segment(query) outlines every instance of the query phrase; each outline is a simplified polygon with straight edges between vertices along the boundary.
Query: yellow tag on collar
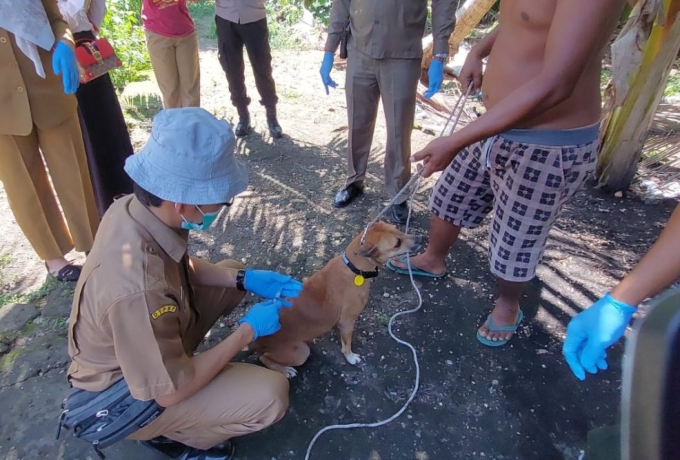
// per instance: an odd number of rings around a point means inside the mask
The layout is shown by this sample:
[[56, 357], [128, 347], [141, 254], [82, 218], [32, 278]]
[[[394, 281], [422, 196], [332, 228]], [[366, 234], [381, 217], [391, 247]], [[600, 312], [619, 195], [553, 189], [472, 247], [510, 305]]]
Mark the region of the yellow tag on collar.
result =
[[365, 278], [361, 275], [356, 275], [354, 279], [354, 284], [357, 286], [361, 286], [364, 284]]

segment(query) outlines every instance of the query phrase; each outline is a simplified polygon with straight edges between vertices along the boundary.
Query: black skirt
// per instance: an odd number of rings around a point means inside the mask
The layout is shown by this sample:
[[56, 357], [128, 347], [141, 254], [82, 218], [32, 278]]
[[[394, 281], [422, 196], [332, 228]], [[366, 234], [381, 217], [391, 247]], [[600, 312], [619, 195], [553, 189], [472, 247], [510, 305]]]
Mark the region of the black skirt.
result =
[[[94, 193], [100, 216], [104, 214], [117, 195], [132, 193], [132, 181], [124, 170], [125, 159], [134, 153], [127, 128], [116, 92], [108, 73], [78, 87], [76, 94], [78, 102], [78, 112]], [[94, 38], [91, 32], [82, 32], [75, 34], [75, 39]]]

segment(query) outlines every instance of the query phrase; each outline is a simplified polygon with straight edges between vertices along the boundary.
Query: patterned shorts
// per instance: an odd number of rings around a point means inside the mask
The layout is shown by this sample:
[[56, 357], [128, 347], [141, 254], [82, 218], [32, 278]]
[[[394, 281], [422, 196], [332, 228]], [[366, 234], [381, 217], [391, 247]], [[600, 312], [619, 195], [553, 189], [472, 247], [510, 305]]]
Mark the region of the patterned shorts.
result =
[[476, 228], [490, 211], [494, 211], [489, 237], [489, 252], [491, 272], [502, 279], [514, 282], [528, 281], [533, 278], [544, 251], [549, 232], [563, 205], [579, 188], [594, 170], [598, 147], [598, 125], [569, 130], [513, 130], [485, 141], [476, 143], [461, 151], [441, 175], [432, 192], [430, 199], [430, 209], [435, 216], [464, 228]]

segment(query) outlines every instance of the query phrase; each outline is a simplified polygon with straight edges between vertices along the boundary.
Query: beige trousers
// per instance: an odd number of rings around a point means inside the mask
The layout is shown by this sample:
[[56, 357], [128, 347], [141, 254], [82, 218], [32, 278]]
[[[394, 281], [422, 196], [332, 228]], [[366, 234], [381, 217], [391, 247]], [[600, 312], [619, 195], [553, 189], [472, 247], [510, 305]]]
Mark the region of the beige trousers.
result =
[[[199, 449], [207, 449], [231, 438], [255, 432], [272, 425], [283, 417], [288, 407], [289, 382], [283, 375], [260, 366], [241, 363], [231, 363], [216, 376], [208, 385], [180, 404], [166, 408], [160, 417], [128, 438], [145, 441], [161, 435]], [[191, 352], [196, 349], [207, 332], [222, 315], [229, 314], [243, 299], [244, 293], [235, 289], [196, 287], [194, 291], [194, 303], [199, 313], [199, 320], [188, 337], [183, 337], [184, 347]], [[225, 260], [217, 264], [236, 269], [246, 268], [239, 261]]]
[[[56, 259], [62, 257], [74, 248], [83, 253], [91, 249], [99, 221], [99, 216], [95, 201], [78, 117], [74, 110], [73, 116], [54, 128], [43, 130], [34, 125], [33, 130], [28, 136], [0, 135], [0, 179], [7, 194], [10, 207], [19, 226], [39, 257], [44, 260]], [[48, 178], [48, 170], [54, 188]]]
[[163, 108], [200, 107], [200, 74], [198, 44], [198, 38], [196, 32], [184, 37], [167, 37], [149, 31], [145, 31], [148, 51], [156, 79], [163, 97]]
[[[346, 93], [349, 131], [346, 186], [365, 179], [379, 104], [381, 98], [386, 119], [387, 137], [384, 166], [385, 176], [385, 187], [389, 197], [393, 198], [410, 179], [411, 134], [414, 121], [417, 85], [421, 69], [420, 59], [374, 59], [363, 53], [350, 49], [348, 56], [346, 76]], [[405, 194], [402, 201], [408, 199]]]

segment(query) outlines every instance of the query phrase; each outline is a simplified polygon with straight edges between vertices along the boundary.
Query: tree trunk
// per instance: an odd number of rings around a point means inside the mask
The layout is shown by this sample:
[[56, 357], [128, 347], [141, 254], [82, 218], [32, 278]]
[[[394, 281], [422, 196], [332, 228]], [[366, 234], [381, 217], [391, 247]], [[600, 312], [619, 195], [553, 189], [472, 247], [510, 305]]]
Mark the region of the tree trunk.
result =
[[626, 25], [612, 45], [612, 78], [607, 87], [603, 121], [600, 133], [602, 143], [596, 172], [600, 185], [614, 191], [623, 190], [629, 186], [635, 174], [647, 134], [665, 89], [669, 74], [680, 47], [680, 0], [639, 0], [635, 6]]
[[[496, 0], [465, 0], [464, 4], [456, 11], [456, 25], [449, 39], [449, 55], [452, 56], [456, 53], [460, 44], [471, 32], [496, 2]], [[420, 77], [422, 82], [426, 83], [427, 77], [427, 70], [433, 57], [433, 37], [430, 35], [423, 39], [423, 55], [422, 66], [424, 77]]]

